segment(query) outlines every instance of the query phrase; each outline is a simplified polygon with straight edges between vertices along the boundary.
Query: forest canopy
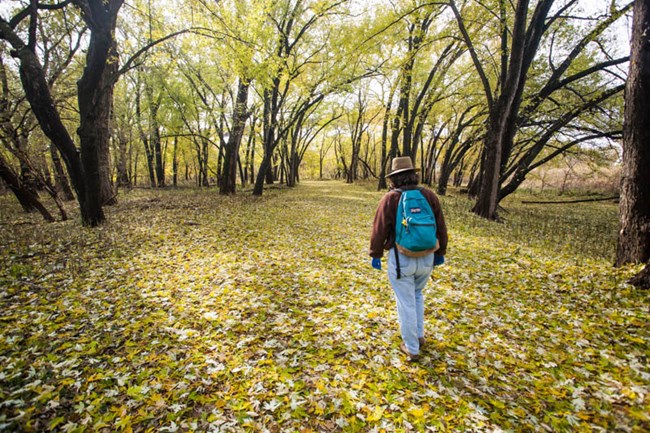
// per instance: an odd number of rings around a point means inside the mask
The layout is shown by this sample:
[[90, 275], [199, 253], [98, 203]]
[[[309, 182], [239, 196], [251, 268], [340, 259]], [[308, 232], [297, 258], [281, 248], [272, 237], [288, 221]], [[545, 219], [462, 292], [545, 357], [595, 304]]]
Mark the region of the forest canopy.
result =
[[[628, 1], [592, 2], [588, 0], [452, 1], [441, 2], [405, 1], [226, 0], [214, 2], [198, 0], [166, 1], [160, 0], [108, 1], [77, 0], [56, 3], [17, 1], [5, 3], [0, 10], [0, 55], [2, 128], [0, 157], [6, 185], [13, 179], [62, 199], [78, 198], [84, 222], [92, 226], [104, 219], [101, 207], [115, 201], [118, 188], [137, 186], [160, 187], [183, 184], [218, 187], [224, 195], [248, 188], [260, 196], [266, 185], [279, 181], [293, 187], [301, 178], [373, 179], [383, 188], [386, 164], [392, 156], [410, 155], [422, 170], [422, 180], [444, 195], [451, 184], [481, 197], [481, 187], [494, 189], [496, 204], [531, 179], [545, 179], [547, 169], [560, 166], [576, 175], [576, 165], [610, 177], [620, 156], [623, 97], [629, 54], [626, 30], [632, 3]], [[490, 160], [497, 145], [500, 161]]]

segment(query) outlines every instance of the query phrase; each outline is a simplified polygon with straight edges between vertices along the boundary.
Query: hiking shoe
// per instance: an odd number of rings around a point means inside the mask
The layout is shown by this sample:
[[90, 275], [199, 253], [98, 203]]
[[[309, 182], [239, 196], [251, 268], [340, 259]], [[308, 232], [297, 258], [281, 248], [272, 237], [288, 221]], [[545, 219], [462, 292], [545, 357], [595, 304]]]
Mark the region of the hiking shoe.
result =
[[400, 350], [405, 354], [406, 354], [409, 360], [409, 361], [414, 362], [418, 361], [419, 357], [419, 355], [412, 355], [412, 354], [408, 352], [408, 350], [403, 342], [401, 343], [400, 344]]

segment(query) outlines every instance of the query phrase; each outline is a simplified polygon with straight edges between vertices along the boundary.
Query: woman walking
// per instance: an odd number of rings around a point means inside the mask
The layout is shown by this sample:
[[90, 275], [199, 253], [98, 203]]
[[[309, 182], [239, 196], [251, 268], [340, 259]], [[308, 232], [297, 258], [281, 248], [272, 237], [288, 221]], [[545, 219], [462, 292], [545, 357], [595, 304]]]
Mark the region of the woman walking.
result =
[[393, 158], [390, 172], [387, 176], [391, 184], [390, 190], [380, 201], [375, 215], [371, 237], [369, 253], [372, 258], [371, 264], [375, 268], [381, 270], [381, 260], [386, 250], [388, 255], [387, 263], [389, 280], [394, 291], [402, 340], [399, 349], [408, 356], [409, 360], [416, 361], [424, 344], [424, 298], [422, 292], [429, 278], [434, 266], [443, 264], [447, 246], [447, 231], [439, 199], [431, 190], [419, 186], [419, 177], [409, 156]]

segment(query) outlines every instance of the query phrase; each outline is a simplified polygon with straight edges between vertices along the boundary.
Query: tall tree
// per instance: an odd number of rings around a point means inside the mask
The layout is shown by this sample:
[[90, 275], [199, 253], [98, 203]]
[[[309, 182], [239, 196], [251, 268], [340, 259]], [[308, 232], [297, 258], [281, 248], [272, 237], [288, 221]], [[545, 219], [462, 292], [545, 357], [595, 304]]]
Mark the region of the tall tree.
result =
[[220, 194], [234, 194], [236, 190], [237, 170], [239, 159], [239, 152], [244, 132], [245, 125], [250, 113], [247, 107], [248, 94], [250, 85], [249, 81], [245, 78], [240, 77], [237, 88], [237, 92], [232, 115], [232, 122], [229, 137], [225, 145], [223, 172], [220, 188]]
[[[113, 88], [117, 66], [114, 34], [116, 19], [123, 0], [77, 0], [56, 5], [40, 5], [35, 1], [14, 16], [9, 22], [0, 17], [0, 38], [9, 42], [13, 48], [12, 55], [18, 59], [21, 81], [28, 101], [44, 133], [61, 152], [76, 191], [81, 210], [82, 221], [85, 225], [94, 226], [101, 224], [105, 218], [102, 207], [103, 203], [101, 189], [101, 169], [107, 164], [109, 136], [108, 126]], [[71, 136], [62, 121], [53, 99], [42, 65], [36, 53], [35, 33], [30, 32], [26, 43], [17, 32], [17, 26], [27, 17], [35, 27], [40, 9], [54, 9], [66, 7], [70, 2], [80, 10], [91, 31], [85, 69], [78, 83], [78, 97], [80, 121], [78, 131], [82, 148], [79, 154]], [[102, 151], [107, 158], [100, 157]]]
[[351, 154], [350, 163], [346, 175], [346, 183], [352, 183], [357, 179], [358, 173], [358, 168], [363, 135], [365, 134], [369, 125], [369, 121], [367, 118], [368, 104], [367, 97], [360, 88], [356, 97], [356, 105], [347, 113], [347, 126], [350, 134], [351, 150]]
[[[488, 124], [486, 136], [481, 187], [477, 202], [473, 210], [479, 215], [489, 219], [497, 219], [496, 209], [500, 170], [508, 126], [514, 114], [514, 110], [518, 105], [517, 97], [521, 95], [524, 78], [537, 50], [545, 20], [553, 0], [540, 0], [528, 30], [527, 27], [529, 0], [518, 0], [514, 12], [514, 23], [511, 35], [512, 43], [508, 47], [508, 38], [510, 31], [506, 25], [506, 0], [499, 0], [499, 17], [501, 24], [501, 61], [497, 87], [500, 91], [495, 98], [490, 82], [479, 60], [460, 13], [453, 0], [450, 4], [459, 24], [461, 32], [483, 84], [489, 110]], [[526, 50], [529, 55], [525, 58]]]
[[110, 160], [109, 146], [111, 133], [109, 128], [111, 112], [113, 105], [113, 88], [118, 77], [117, 46], [115, 31], [118, 13], [125, 0], [74, 0], [73, 2], [80, 10], [86, 24], [90, 30], [90, 38], [84, 71], [78, 82], [78, 99], [80, 119], [77, 131], [80, 139], [81, 156], [86, 186], [86, 206], [90, 214], [89, 225], [96, 225], [104, 221], [102, 205], [114, 203], [114, 196], [110, 181]]
[[620, 226], [616, 262], [618, 266], [628, 263], [646, 263], [646, 267], [632, 282], [640, 287], [650, 288], [650, 115], [650, 38], [650, 0], [636, 0], [634, 5], [631, 47], [631, 59], [626, 91], [623, 149], [623, 163], [620, 208]]
[[[586, 142], [593, 148], [597, 142], [620, 138], [622, 120], [618, 114], [621, 103], [620, 95], [624, 86], [624, 80], [617, 68], [630, 59], [627, 55], [615, 58], [603, 42], [602, 35], [611, 25], [629, 10], [631, 3], [620, 9], [610, 8], [609, 15], [594, 20], [598, 23], [581, 37], [564, 57], [548, 56], [547, 74], [535, 74], [537, 79], [544, 78], [539, 84], [539, 90], [530, 91], [522, 99], [522, 107], [510, 129], [518, 131], [516, 140], [508, 140], [505, 144], [500, 179], [499, 201], [517, 189], [531, 171], [555, 158], [579, 147]], [[514, 138], [515, 134], [511, 132], [506, 136]], [[590, 45], [599, 50], [589, 50]], [[569, 23], [564, 24], [568, 29]]]
[[[396, 156], [395, 151], [398, 147], [400, 134], [402, 139], [402, 145], [401, 154], [410, 156], [415, 159], [416, 154], [413, 150], [413, 123], [417, 113], [412, 110], [412, 98], [415, 62], [418, 54], [424, 43], [429, 28], [434, 20], [433, 9], [426, 8], [418, 8], [406, 17], [408, 33], [406, 40], [407, 46], [405, 60], [400, 68], [399, 89], [399, 97], [395, 115], [393, 119], [391, 141], [391, 157]], [[419, 96], [416, 103], [422, 101]], [[421, 94], [427, 93], [425, 88]], [[426, 83], [430, 84], [431, 80]]]
[[[478, 199], [472, 211], [488, 219], [497, 219], [496, 209], [499, 198], [499, 188], [504, 179], [503, 175], [512, 154], [515, 138], [522, 121], [521, 110], [534, 61], [541, 46], [553, 50], [555, 37], [563, 35], [555, 32], [547, 43], [542, 44], [544, 35], [554, 29], [554, 24], [568, 26], [567, 21], [574, 16], [568, 13], [578, 4], [578, 0], [565, 0], [549, 15], [556, 0], [537, 0], [535, 4], [529, 0], [518, 0], [513, 10], [507, 0], [499, 0], [494, 8], [488, 10], [498, 17], [499, 27], [498, 60], [495, 76], [491, 77], [486, 66], [493, 60], [481, 61], [480, 51], [474, 44], [466, 23], [467, 19], [452, 0], [450, 4], [458, 23], [461, 33], [483, 86], [489, 112], [485, 138]], [[565, 86], [575, 92], [568, 84], [607, 67], [607, 61], [596, 68], [591, 67], [567, 77], [565, 73], [585, 47], [626, 11], [627, 6], [617, 11], [613, 2], [612, 13], [598, 23], [592, 31], [582, 39], [572, 40], [573, 34], [567, 31], [562, 34], [569, 35], [570, 53], [558, 67], [551, 63], [556, 56], [552, 50], [548, 54], [552, 73], [547, 84], [528, 106], [528, 110], [537, 106], [537, 101], [544, 101], [553, 92]], [[550, 137], [558, 133], [577, 116], [620, 91], [621, 86], [606, 87], [600, 96], [590, 97], [590, 101], [585, 102], [585, 94], [580, 95], [573, 104], [567, 104], [565, 112], [553, 114], [558, 120], [547, 127], [540, 135], [550, 131]], [[619, 64], [626, 59], [617, 59], [609, 64]], [[530, 117], [524, 116], [523, 121], [529, 121]], [[575, 110], [581, 104], [583, 109]]]
[[[288, 99], [288, 95], [293, 81], [300, 75], [308, 60], [299, 57], [295, 54], [307, 40], [309, 33], [321, 19], [329, 14], [339, 6], [341, 2], [325, 6], [321, 9], [312, 8], [308, 1], [299, 0], [279, 2], [268, 16], [276, 32], [273, 41], [275, 45], [270, 47], [272, 55], [268, 64], [270, 71], [270, 79], [262, 83], [263, 113], [262, 121], [263, 131], [263, 146], [264, 152], [258, 171], [253, 192], [254, 195], [262, 195], [264, 183], [268, 180], [268, 175], [271, 168], [273, 155], [280, 141], [285, 139], [293, 123], [314, 105], [322, 99], [323, 95], [314, 94], [313, 90], [304, 98], [296, 102], [297, 109], [292, 110], [293, 116], [285, 124], [281, 124], [281, 113]], [[311, 52], [308, 57], [315, 56]]]

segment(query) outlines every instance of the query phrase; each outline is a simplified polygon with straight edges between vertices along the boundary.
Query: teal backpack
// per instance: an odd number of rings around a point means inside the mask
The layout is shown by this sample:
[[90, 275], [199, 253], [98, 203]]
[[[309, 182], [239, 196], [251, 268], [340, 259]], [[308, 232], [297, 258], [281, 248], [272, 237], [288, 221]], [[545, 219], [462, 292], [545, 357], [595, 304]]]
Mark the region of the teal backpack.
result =
[[[409, 190], [396, 189], [397, 192], [401, 193], [396, 216], [396, 235], [395, 239], [396, 243], [396, 249], [408, 256], [411, 255], [415, 256], [424, 251], [435, 249], [437, 244], [435, 215], [428, 201], [421, 191], [422, 187], [417, 189]], [[399, 261], [398, 259], [397, 268], [397, 275], [400, 279]], [[397, 258], [397, 250], [395, 253]]]

